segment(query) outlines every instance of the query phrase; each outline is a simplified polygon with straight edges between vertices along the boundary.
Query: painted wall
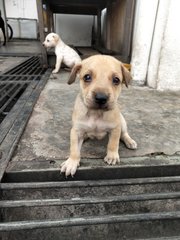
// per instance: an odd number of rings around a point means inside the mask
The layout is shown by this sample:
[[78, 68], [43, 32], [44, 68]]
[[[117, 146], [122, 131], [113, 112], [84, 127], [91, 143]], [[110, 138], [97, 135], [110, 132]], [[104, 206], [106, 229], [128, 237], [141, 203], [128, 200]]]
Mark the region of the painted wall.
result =
[[3, 2], [5, 2], [6, 14], [7, 19], [8, 17], [8, 22], [11, 26], [13, 29], [13, 38], [37, 39], [38, 38], [37, 19], [37, 11], [36, 0], [7, 0]]
[[153, 0], [149, 1], [145, 0], [137, 0], [136, 5], [135, 19], [134, 26], [134, 31], [132, 49], [132, 59], [131, 63], [132, 67], [131, 73], [132, 72], [133, 79], [136, 83], [140, 85], [144, 85], [146, 81], [146, 79], [148, 64], [150, 51], [154, 28], [155, 21], [158, 4], [158, 0]]
[[180, 6], [180, 0], [153, 0], [149, 1], [143, 0], [137, 0], [134, 30], [132, 54], [132, 58], [131, 62], [132, 66], [132, 73], [134, 82], [141, 85], [144, 84], [156, 89], [161, 90], [180, 90], [180, 30], [177, 26], [180, 21], [180, 16], [179, 12]]
[[161, 52], [159, 56], [159, 68], [157, 82], [157, 89], [163, 90], [161, 89], [168, 90], [168, 89], [175, 90], [180, 90], [180, 27], [179, 29], [178, 25], [180, 22], [180, 1], [178, 0], [171, 0], [169, 6], [169, 13], [167, 18], [167, 22], [165, 27], [164, 32], [162, 43], [162, 47]]
[[36, 0], [5, 0], [6, 12], [7, 18], [22, 18], [37, 19], [37, 13]]

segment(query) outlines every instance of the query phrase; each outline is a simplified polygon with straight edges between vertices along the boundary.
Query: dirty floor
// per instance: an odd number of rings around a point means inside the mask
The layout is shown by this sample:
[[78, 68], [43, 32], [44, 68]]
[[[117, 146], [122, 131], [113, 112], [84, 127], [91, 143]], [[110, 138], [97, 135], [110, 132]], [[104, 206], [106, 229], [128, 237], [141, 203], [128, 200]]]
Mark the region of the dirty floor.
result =
[[[180, 130], [179, 126], [180, 120], [180, 92], [161, 92], [144, 87], [130, 86], [128, 89], [124, 88], [119, 99], [122, 111], [127, 121], [130, 135], [135, 139], [138, 144], [138, 150], [129, 150], [120, 141], [120, 148], [121, 166], [139, 165], [180, 164]], [[52, 74], [41, 94], [18, 145], [13, 157], [9, 163], [8, 170], [24, 169], [31, 168], [39, 169], [40, 162], [43, 163], [44, 168], [59, 168], [60, 163], [66, 159], [69, 154], [69, 135], [71, 127], [71, 116], [75, 98], [79, 90], [79, 85], [78, 81], [70, 86], [66, 83], [68, 78], [69, 72], [63, 70], [58, 74]], [[40, 54], [41, 50], [41, 46], [40, 42], [34, 41], [9, 41], [6, 47], [1, 46], [0, 51], [0, 74], [20, 63], [28, 56], [32, 54]], [[89, 140], [84, 143], [82, 147], [82, 154], [81, 167], [106, 166], [103, 160], [106, 153], [107, 138], [101, 141], [95, 141]], [[80, 49], [85, 56], [91, 54], [97, 54], [97, 52], [89, 52], [89, 49]]]
[[[125, 147], [123, 143], [120, 143], [120, 149], [121, 165], [135, 165], [140, 164], [144, 165], [165, 164], [175, 164], [180, 163], [180, 130], [179, 126], [180, 120], [180, 92], [161, 92], [144, 87], [130, 86], [127, 90], [125, 86], [119, 99], [122, 111], [128, 124], [129, 133], [136, 141], [138, 145], [138, 150], [130, 150]], [[53, 164], [53, 168], [58, 168], [60, 163], [68, 157], [69, 151], [69, 135], [71, 127], [71, 116], [75, 98], [79, 90], [79, 85], [78, 81], [70, 86], [66, 83], [68, 78], [69, 72], [62, 70], [59, 74], [52, 74], [41, 94], [19, 143], [16, 151], [8, 167], [11, 170], [16, 169], [17, 165], [21, 169], [30, 167], [32, 165], [38, 168], [38, 161], [45, 161], [50, 160]], [[89, 140], [84, 143], [82, 147], [82, 155], [81, 166], [107, 166], [103, 161], [106, 152], [107, 138], [101, 141], [95, 141]], [[148, 159], [151, 155], [151, 160]]]

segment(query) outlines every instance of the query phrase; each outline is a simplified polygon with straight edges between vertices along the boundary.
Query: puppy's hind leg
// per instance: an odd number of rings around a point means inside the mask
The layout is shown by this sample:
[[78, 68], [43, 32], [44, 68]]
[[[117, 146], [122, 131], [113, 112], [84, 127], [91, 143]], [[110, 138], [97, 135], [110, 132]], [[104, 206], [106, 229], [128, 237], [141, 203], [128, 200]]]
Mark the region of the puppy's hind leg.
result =
[[62, 57], [58, 57], [57, 55], [56, 59], [56, 63], [55, 68], [52, 72], [53, 73], [58, 73], [59, 69], [60, 70], [62, 59]]
[[127, 129], [127, 125], [125, 120], [122, 114], [120, 112], [121, 124], [121, 139], [125, 144], [127, 148], [131, 149], [135, 149], [137, 148], [137, 144], [129, 135]]

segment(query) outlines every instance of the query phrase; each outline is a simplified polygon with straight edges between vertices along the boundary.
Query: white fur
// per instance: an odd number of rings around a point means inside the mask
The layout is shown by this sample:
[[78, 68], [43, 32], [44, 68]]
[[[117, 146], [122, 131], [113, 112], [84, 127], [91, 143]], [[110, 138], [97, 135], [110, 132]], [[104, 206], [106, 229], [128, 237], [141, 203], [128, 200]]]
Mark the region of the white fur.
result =
[[56, 59], [56, 63], [55, 68], [53, 71], [53, 73], [57, 73], [60, 69], [62, 61], [67, 67], [71, 68], [75, 65], [74, 64], [81, 62], [81, 59], [77, 52], [63, 42], [59, 35], [55, 33], [51, 33], [47, 35], [44, 42], [43, 41], [43, 46], [47, 47], [45, 48], [50, 48], [54, 47], [55, 49]]

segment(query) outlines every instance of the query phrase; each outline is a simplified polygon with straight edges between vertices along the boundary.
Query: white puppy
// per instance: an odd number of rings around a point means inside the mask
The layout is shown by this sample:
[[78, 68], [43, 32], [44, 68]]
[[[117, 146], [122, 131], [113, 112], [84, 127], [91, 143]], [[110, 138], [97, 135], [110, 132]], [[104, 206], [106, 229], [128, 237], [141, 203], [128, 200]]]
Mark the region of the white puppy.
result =
[[81, 59], [77, 52], [63, 42], [58, 34], [54, 33], [51, 33], [47, 35], [44, 42], [43, 41], [43, 46], [47, 47], [45, 48], [50, 48], [54, 47], [55, 49], [56, 59], [56, 63], [55, 68], [53, 71], [53, 73], [57, 73], [59, 71], [62, 62], [67, 66], [70, 68], [71, 68], [76, 64], [81, 62]]

